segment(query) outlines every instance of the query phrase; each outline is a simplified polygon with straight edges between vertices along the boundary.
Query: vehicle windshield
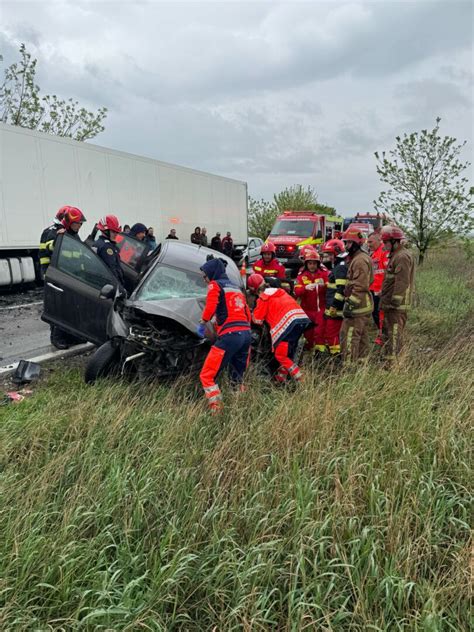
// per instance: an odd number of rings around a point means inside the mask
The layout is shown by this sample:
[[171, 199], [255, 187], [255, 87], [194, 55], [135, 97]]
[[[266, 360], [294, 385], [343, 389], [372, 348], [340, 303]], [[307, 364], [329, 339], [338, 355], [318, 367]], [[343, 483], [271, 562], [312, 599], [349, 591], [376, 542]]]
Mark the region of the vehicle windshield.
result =
[[317, 224], [317, 220], [306, 220], [287, 219], [283, 220], [278, 220], [273, 227], [270, 235], [271, 237], [284, 236], [290, 236], [307, 237], [312, 236]]
[[138, 292], [137, 296], [138, 300], [151, 301], [170, 299], [196, 298], [205, 296], [207, 285], [203, 278], [200, 274], [160, 264], [154, 268]]

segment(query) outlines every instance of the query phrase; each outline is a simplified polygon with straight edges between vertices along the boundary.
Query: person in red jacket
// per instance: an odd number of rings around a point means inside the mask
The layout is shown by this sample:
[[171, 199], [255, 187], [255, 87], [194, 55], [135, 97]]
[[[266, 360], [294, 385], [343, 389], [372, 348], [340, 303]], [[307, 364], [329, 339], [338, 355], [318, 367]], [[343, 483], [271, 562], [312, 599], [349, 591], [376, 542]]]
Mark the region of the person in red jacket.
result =
[[282, 280], [286, 280], [286, 271], [284, 267], [276, 258], [276, 248], [274, 244], [270, 242], [271, 243], [265, 243], [261, 248], [261, 253], [262, 257], [253, 265], [253, 269], [254, 273], [259, 274], [265, 279], [269, 277], [274, 277]]
[[275, 378], [277, 382], [285, 382], [289, 374], [296, 381], [302, 381], [302, 373], [300, 367], [295, 363], [294, 358], [300, 338], [310, 322], [305, 312], [291, 296], [281, 288], [267, 287], [263, 276], [259, 274], [253, 274], [248, 277], [247, 287], [259, 296], [253, 314], [253, 321], [260, 326], [265, 322], [269, 325], [273, 352], [280, 366]]
[[200, 378], [211, 412], [219, 412], [222, 408], [222, 394], [216, 381], [218, 374], [229, 365], [231, 382], [242, 389], [243, 375], [248, 364], [251, 339], [250, 328], [251, 315], [242, 290], [229, 279], [225, 271], [227, 263], [221, 259], [213, 259], [207, 261], [201, 268], [208, 286], [208, 292], [205, 306], [197, 332], [200, 337], [205, 337], [206, 323], [215, 318], [218, 339], [211, 348], [200, 373]]
[[322, 259], [325, 266], [329, 270], [329, 274], [325, 297], [326, 308], [324, 316], [323, 331], [325, 343], [331, 357], [338, 357], [340, 353], [340, 340], [339, 336], [343, 318], [344, 293], [345, 289], [347, 273], [347, 268], [346, 259], [347, 255], [343, 241], [339, 239], [332, 239], [324, 243], [321, 249]]
[[374, 344], [383, 345], [382, 332], [384, 316], [383, 311], [380, 311], [379, 306], [381, 292], [386, 269], [388, 265], [388, 253], [384, 249], [380, 233], [373, 232], [368, 238], [367, 243], [369, 249], [369, 253], [373, 263], [374, 280], [369, 289], [370, 289], [373, 299], [374, 307], [373, 314], [373, 319], [378, 333]]
[[326, 353], [326, 348], [324, 334], [324, 318], [326, 286], [329, 276], [327, 270], [321, 267], [319, 254], [313, 249], [306, 251], [304, 257], [304, 270], [298, 275], [294, 289], [296, 297], [301, 299], [301, 306], [314, 325], [314, 326], [306, 330], [304, 335], [307, 341], [307, 348], [315, 351], [319, 353]]

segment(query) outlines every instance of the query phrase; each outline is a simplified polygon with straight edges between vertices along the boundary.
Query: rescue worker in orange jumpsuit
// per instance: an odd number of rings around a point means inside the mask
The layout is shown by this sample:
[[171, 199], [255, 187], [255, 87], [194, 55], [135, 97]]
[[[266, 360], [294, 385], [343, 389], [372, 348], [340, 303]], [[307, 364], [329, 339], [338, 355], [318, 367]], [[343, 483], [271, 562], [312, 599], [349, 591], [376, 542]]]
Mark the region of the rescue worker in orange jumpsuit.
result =
[[409, 251], [401, 243], [404, 238], [404, 232], [397, 226], [386, 226], [382, 228], [381, 235], [385, 250], [388, 252], [389, 258], [381, 293], [380, 309], [384, 310], [385, 318], [383, 331], [385, 356], [387, 361], [393, 362], [401, 351], [403, 343], [403, 334], [407, 319], [407, 313], [411, 305], [414, 287], [415, 265], [413, 257]]
[[388, 253], [384, 250], [379, 232], [374, 232], [369, 235], [367, 242], [369, 253], [373, 263], [374, 280], [370, 287], [374, 305], [374, 308], [372, 316], [378, 332], [374, 343], [378, 345], [383, 345], [382, 332], [384, 314], [379, 308], [380, 297], [383, 281], [388, 262]]
[[281, 288], [267, 287], [262, 275], [253, 273], [247, 280], [247, 287], [259, 297], [253, 313], [253, 321], [260, 326], [265, 322], [269, 325], [272, 344], [272, 349], [280, 367], [275, 376], [276, 381], [280, 383], [285, 382], [289, 374], [296, 382], [302, 381], [302, 373], [300, 368], [294, 360], [300, 337], [311, 322], [304, 311], [293, 298]]
[[261, 248], [261, 258], [253, 266], [254, 273], [259, 274], [265, 279], [269, 277], [273, 277], [282, 280], [286, 280], [286, 271], [283, 265], [276, 259], [276, 246], [270, 242], [264, 244]]
[[345, 362], [349, 363], [354, 362], [364, 357], [368, 351], [368, 330], [373, 307], [372, 297], [369, 288], [373, 281], [373, 267], [371, 258], [361, 248], [365, 240], [362, 232], [350, 228], [343, 233], [343, 240], [350, 258], [349, 263], [343, 310], [343, 323], [341, 329], [341, 351]]
[[211, 348], [200, 373], [200, 378], [211, 412], [215, 413], [222, 410], [222, 395], [216, 380], [220, 372], [229, 365], [231, 382], [243, 390], [243, 375], [248, 364], [251, 339], [250, 326], [251, 315], [242, 290], [229, 279], [225, 271], [227, 263], [221, 259], [210, 259], [201, 268], [208, 286], [206, 303], [197, 332], [200, 337], [205, 337], [206, 323], [215, 318], [218, 339]]
[[304, 257], [304, 271], [298, 275], [294, 289], [295, 296], [301, 300], [301, 306], [309, 318], [312, 322], [314, 326], [306, 330], [304, 334], [307, 341], [307, 349], [323, 354], [326, 350], [324, 335], [324, 328], [323, 324], [324, 318], [326, 285], [329, 277], [327, 269], [321, 267], [319, 254], [313, 249], [306, 251]]
[[343, 320], [343, 316], [344, 294], [347, 281], [346, 279], [348, 267], [346, 261], [347, 255], [343, 241], [339, 239], [331, 239], [324, 244], [321, 249], [322, 260], [324, 265], [329, 271], [329, 276], [326, 291], [326, 301], [323, 325], [323, 335], [325, 344], [331, 356], [338, 356], [340, 353], [340, 331]]

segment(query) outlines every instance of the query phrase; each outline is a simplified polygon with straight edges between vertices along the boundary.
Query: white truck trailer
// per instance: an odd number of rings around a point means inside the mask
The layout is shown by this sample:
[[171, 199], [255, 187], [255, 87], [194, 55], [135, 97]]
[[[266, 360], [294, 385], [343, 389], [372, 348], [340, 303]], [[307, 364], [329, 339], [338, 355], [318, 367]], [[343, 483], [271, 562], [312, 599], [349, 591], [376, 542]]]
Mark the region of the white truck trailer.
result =
[[51, 223], [57, 210], [64, 205], [78, 206], [84, 213], [88, 221], [81, 230], [81, 237], [86, 238], [98, 219], [107, 214], [116, 214], [122, 223], [142, 222], [154, 228], [157, 241], [164, 239], [171, 228], [176, 228], [179, 239], [188, 242], [195, 226], [207, 226], [209, 239], [217, 232], [231, 231], [235, 244], [247, 246], [247, 183], [143, 157], [0, 123], [0, 287], [34, 281], [39, 241], [42, 230]]

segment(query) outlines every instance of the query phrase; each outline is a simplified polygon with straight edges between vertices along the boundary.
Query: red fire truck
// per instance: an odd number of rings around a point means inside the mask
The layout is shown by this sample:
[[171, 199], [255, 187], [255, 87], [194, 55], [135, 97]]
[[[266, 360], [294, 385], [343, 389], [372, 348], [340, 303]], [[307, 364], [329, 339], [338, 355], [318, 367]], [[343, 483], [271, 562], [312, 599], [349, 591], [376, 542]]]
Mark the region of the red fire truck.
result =
[[278, 216], [267, 240], [275, 244], [277, 258], [283, 265], [294, 273], [301, 267], [301, 261], [299, 255], [301, 247], [311, 244], [317, 248], [327, 240], [338, 236], [342, 230], [344, 218], [337, 216], [322, 215], [310, 210], [287, 210], [282, 214]]
[[356, 213], [355, 216], [344, 218], [344, 230], [350, 227], [358, 227], [363, 232], [371, 233], [372, 232], [379, 232], [383, 225], [388, 224], [390, 221], [389, 217], [384, 213]]

